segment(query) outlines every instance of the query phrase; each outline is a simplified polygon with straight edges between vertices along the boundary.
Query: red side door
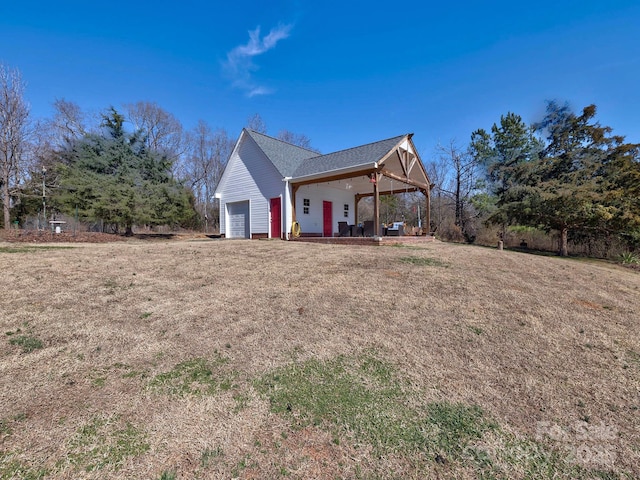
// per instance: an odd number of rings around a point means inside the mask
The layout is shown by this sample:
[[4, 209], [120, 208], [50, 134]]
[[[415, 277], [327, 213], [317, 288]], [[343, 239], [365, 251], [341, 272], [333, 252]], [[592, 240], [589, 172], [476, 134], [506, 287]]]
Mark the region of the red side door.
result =
[[271, 223], [270, 227], [271, 233], [271, 238], [281, 238], [282, 234], [281, 217], [281, 201], [280, 197], [270, 198]]
[[323, 201], [323, 237], [329, 237], [333, 236], [333, 231], [332, 208], [332, 202], [327, 201]]

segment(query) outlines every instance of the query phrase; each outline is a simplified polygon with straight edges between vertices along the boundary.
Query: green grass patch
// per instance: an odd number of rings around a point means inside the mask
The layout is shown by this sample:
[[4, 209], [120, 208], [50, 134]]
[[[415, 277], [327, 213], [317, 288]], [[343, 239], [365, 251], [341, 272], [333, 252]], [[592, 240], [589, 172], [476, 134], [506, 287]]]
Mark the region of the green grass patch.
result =
[[177, 475], [175, 471], [164, 471], [159, 478], [159, 480], [175, 480], [177, 477]]
[[[272, 411], [290, 419], [294, 428], [302, 428], [311, 425], [331, 432], [337, 445], [346, 440], [357, 448], [364, 444], [370, 446], [375, 457], [382, 459], [391, 454], [402, 457], [417, 472], [425, 473], [442, 464], [453, 472], [460, 468], [473, 471], [477, 479], [545, 479], [568, 478], [575, 479], [618, 478], [606, 470], [588, 469], [575, 463], [568, 452], [545, 443], [518, 437], [504, 431], [477, 406], [446, 401], [421, 402], [417, 391], [412, 391], [398, 375], [393, 365], [370, 354], [353, 358], [342, 356], [324, 361], [313, 359], [279, 368], [259, 378], [254, 384], [257, 391], [269, 400]], [[371, 478], [394, 478], [383, 463], [376, 470]]]
[[28, 466], [16, 458], [16, 453], [0, 451], [0, 479], [7, 479], [36, 480], [47, 478], [49, 477], [49, 472], [45, 469]]
[[98, 388], [102, 388], [105, 386], [107, 378], [103, 376], [98, 376], [91, 379], [91, 383], [94, 387]]
[[8, 436], [12, 434], [13, 432], [9, 421], [2, 419], [0, 419], [0, 436]]
[[107, 278], [103, 283], [103, 285], [107, 291], [107, 294], [112, 295], [116, 294], [118, 291], [122, 292], [132, 288], [136, 285], [132, 280], [128, 283], [124, 282], [119, 283], [115, 278]]
[[37, 338], [33, 336], [29, 335], [19, 335], [9, 339], [9, 343], [12, 345], [18, 346], [22, 348], [23, 353], [29, 353], [35, 350], [43, 348], [43, 342]]
[[541, 232], [543, 231], [536, 229], [538, 228], [522, 225], [512, 225], [507, 228], [508, 231], [514, 233], [530, 233]]
[[383, 246], [388, 246], [392, 248], [398, 248], [410, 250], [429, 250], [429, 248], [420, 246], [397, 243], [396, 244], [386, 245]]
[[207, 468], [211, 465], [216, 462], [225, 455], [221, 447], [217, 447], [213, 449], [206, 448], [201, 454], [200, 464], [203, 468]]
[[240, 477], [242, 471], [246, 469], [246, 468], [250, 468], [256, 466], [255, 462], [251, 461], [251, 454], [247, 454], [232, 468], [231, 472], [232, 478], [236, 478]]
[[294, 364], [275, 370], [256, 381], [256, 389], [269, 399], [272, 411], [288, 416], [297, 427], [313, 425], [328, 429], [335, 435], [350, 438], [352, 442], [370, 444], [378, 455], [401, 452], [409, 459], [416, 453], [423, 453], [433, 457], [441, 455], [457, 461], [461, 458], [461, 453], [472, 440], [480, 438], [485, 431], [494, 427], [479, 407], [445, 402], [430, 403], [418, 408], [410, 406], [407, 400], [414, 396], [404, 388], [392, 365], [373, 356], [367, 355], [356, 359], [341, 357], [326, 361], [310, 360], [301, 364]]
[[635, 364], [636, 366], [640, 366], [640, 354], [630, 349], [629, 348], [626, 352], [626, 357], [629, 363]]
[[0, 253], [27, 253], [37, 251], [55, 250], [70, 249], [76, 247], [66, 246], [15, 246], [17, 247], [9, 246], [2, 246], [0, 249]]
[[400, 262], [418, 266], [423, 266], [444, 267], [448, 266], [446, 263], [434, 258], [415, 256], [409, 256], [405, 257], [400, 257]]
[[128, 457], [133, 457], [143, 454], [151, 448], [146, 440], [146, 434], [128, 422], [122, 424], [117, 417], [96, 417], [77, 430], [76, 434], [69, 443], [69, 451], [67, 457], [73, 466], [89, 472], [109, 467], [117, 471]]
[[212, 360], [197, 358], [179, 363], [170, 371], [156, 375], [150, 382], [150, 387], [168, 394], [181, 396], [192, 395], [213, 395], [220, 391], [229, 390], [233, 385], [235, 374], [224, 367], [228, 360], [219, 354]]
[[234, 413], [238, 413], [243, 410], [247, 407], [250, 401], [250, 397], [245, 393], [240, 392], [233, 395], [233, 400], [235, 401], [235, 405], [233, 411]]
[[477, 335], [481, 335], [483, 333], [483, 329], [479, 327], [471, 325], [468, 325], [467, 328], [472, 332]]
[[13, 423], [21, 422], [27, 419], [26, 413], [22, 412], [13, 416], [9, 418], [3, 418], [5, 419], [0, 418], [0, 438], [3, 436], [9, 436], [13, 434], [13, 429], [12, 427]]
[[25, 421], [27, 417], [26, 413], [22, 412], [10, 417], [4, 418], [0, 418], [0, 438], [3, 436], [9, 436], [13, 434], [13, 424]]

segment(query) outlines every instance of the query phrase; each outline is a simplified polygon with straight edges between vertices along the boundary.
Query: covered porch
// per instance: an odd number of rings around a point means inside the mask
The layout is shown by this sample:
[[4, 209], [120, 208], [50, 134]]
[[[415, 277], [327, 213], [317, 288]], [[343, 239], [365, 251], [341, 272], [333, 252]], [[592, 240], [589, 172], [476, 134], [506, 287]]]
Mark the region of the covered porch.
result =
[[[306, 170], [302, 168], [299, 175], [293, 178], [286, 179], [290, 184], [293, 226], [297, 223], [300, 205], [298, 196], [301, 188], [314, 185], [335, 192], [337, 198], [352, 198], [353, 216], [349, 215], [350, 222], [340, 218], [330, 220], [332, 224], [330, 230], [325, 224], [322, 235], [302, 233], [299, 237], [292, 229], [292, 238], [306, 241], [309, 237], [316, 238], [336, 238], [336, 243], [371, 243], [371, 239], [380, 244], [385, 238], [393, 237], [393, 242], [406, 237], [408, 243], [415, 241], [415, 237], [428, 237], [430, 233], [430, 192], [432, 187], [409, 134], [392, 145], [373, 144], [323, 156], [323, 170], [313, 172], [315, 165], [309, 164]], [[383, 222], [381, 216], [381, 197], [418, 192], [422, 198], [417, 205], [417, 220], [414, 224], [406, 225], [403, 218], [394, 218], [388, 223]], [[360, 211], [361, 199], [372, 198], [373, 216], [369, 211], [368, 218], [362, 218]], [[333, 168], [326, 169], [326, 163], [332, 164]]]

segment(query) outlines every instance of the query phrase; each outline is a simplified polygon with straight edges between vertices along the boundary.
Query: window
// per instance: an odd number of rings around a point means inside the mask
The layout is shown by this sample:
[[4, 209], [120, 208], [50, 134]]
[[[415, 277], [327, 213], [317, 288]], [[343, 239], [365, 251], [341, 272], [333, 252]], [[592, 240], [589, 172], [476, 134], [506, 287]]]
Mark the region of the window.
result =
[[347, 218], [348, 218], [349, 214], [349, 206], [348, 204], [344, 204], [344, 217]]
[[308, 199], [303, 199], [303, 213], [305, 214], [309, 214], [310, 200]]

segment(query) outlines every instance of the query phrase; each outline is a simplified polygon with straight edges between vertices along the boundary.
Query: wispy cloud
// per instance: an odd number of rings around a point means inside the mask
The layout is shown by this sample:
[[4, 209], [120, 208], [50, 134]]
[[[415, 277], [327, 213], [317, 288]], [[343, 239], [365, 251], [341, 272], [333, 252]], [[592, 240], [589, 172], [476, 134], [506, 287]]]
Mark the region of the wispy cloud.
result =
[[223, 68], [226, 74], [232, 81], [234, 87], [244, 90], [248, 97], [273, 93], [273, 90], [259, 84], [253, 77], [252, 73], [259, 68], [253, 61], [254, 57], [262, 54], [274, 48], [279, 41], [288, 38], [292, 29], [292, 25], [280, 25], [273, 29], [265, 36], [261, 38], [259, 25], [255, 30], [249, 32], [249, 42], [245, 45], [240, 45], [232, 49], [227, 55], [227, 59], [223, 64]]

